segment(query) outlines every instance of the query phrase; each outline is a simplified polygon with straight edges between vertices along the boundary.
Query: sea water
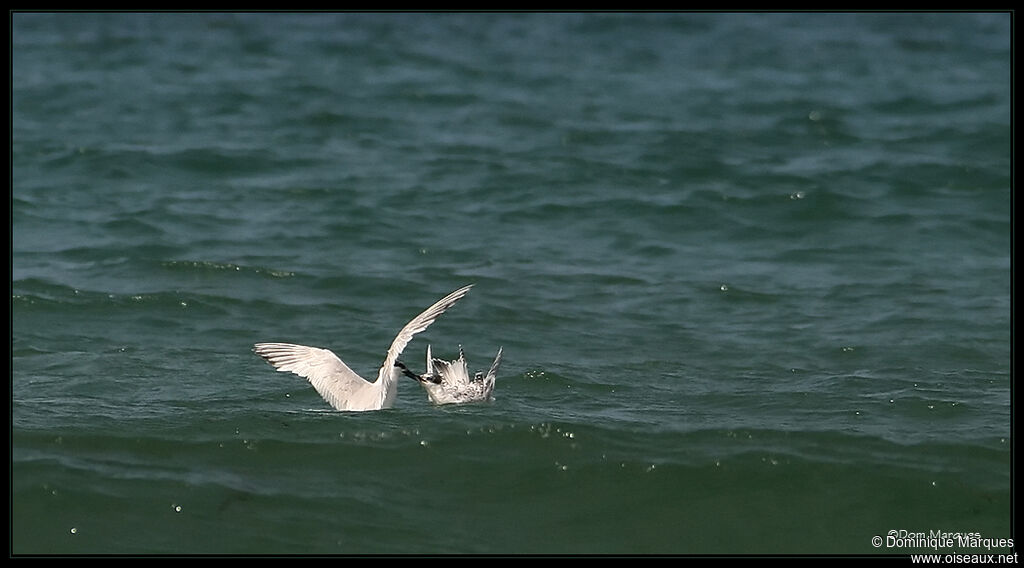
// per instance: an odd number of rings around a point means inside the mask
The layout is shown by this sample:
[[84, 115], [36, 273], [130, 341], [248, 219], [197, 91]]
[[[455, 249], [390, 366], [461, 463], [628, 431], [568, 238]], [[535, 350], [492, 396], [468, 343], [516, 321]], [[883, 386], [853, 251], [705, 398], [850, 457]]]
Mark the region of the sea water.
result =
[[[12, 13], [11, 553], [18, 554], [900, 554], [935, 550], [885, 544], [887, 534], [948, 531], [1011, 539], [1011, 15], [1004, 13], [579, 13]], [[301, 377], [275, 371], [250, 351], [257, 341], [283, 341], [329, 348], [360, 374], [373, 379], [395, 332], [446, 293], [471, 282], [473, 292], [410, 343], [401, 360], [420, 373], [426, 347], [451, 360], [463, 346], [471, 369], [486, 369], [500, 345], [505, 354], [492, 403], [435, 408], [414, 381], [402, 382], [395, 408], [369, 413], [334, 412]]]

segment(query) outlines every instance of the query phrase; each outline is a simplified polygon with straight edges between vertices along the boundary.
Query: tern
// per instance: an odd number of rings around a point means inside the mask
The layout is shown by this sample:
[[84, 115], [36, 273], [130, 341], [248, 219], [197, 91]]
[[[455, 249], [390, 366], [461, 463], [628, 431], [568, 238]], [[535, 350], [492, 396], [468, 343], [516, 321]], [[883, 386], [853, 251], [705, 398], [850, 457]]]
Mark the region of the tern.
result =
[[337, 410], [346, 411], [365, 411], [392, 408], [397, 395], [397, 385], [406, 368], [398, 360], [403, 350], [415, 335], [423, 331], [445, 311], [466, 295], [474, 285], [470, 284], [455, 291], [441, 299], [407, 323], [398, 333], [387, 352], [385, 359], [374, 382], [367, 381], [352, 370], [336, 355], [328, 349], [285, 343], [256, 343], [253, 352], [264, 359], [280, 372], [290, 372], [307, 379], [325, 401]]
[[426, 353], [426, 372], [422, 375], [417, 375], [399, 363], [403, 374], [419, 382], [426, 391], [430, 400], [436, 404], [459, 404], [490, 400], [502, 355], [502, 348], [500, 348], [487, 374], [478, 371], [471, 379], [468, 370], [462, 347], [459, 347], [459, 358], [450, 362], [432, 357], [429, 344]]

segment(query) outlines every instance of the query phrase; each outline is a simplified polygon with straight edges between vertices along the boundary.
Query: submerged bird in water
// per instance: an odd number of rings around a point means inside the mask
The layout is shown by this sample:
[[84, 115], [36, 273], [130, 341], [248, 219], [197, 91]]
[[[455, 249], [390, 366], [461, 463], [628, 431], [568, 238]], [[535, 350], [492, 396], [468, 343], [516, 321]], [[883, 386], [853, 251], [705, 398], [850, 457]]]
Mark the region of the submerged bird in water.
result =
[[415, 317], [401, 329], [388, 350], [384, 362], [374, 383], [363, 379], [329, 350], [313, 347], [283, 343], [257, 343], [254, 347], [254, 352], [282, 372], [291, 372], [307, 379], [322, 397], [337, 410], [350, 411], [375, 410], [392, 407], [397, 395], [397, 387], [401, 374], [408, 370], [398, 360], [403, 350], [415, 334], [423, 331], [444, 312], [469, 292], [472, 284], [455, 291], [440, 300]]
[[500, 348], [487, 374], [478, 371], [471, 379], [468, 371], [462, 347], [459, 348], [459, 358], [450, 362], [432, 357], [430, 346], [428, 346], [426, 356], [426, 372], [422, 375], [415, 374], [402, 363], [397, 363], [406, 376], [418, 381], [426, 391], [430, 400], [436, 404], [458, 404], [490, 400], [494, 388], [496, 376], [502, 357], [502, 349]]

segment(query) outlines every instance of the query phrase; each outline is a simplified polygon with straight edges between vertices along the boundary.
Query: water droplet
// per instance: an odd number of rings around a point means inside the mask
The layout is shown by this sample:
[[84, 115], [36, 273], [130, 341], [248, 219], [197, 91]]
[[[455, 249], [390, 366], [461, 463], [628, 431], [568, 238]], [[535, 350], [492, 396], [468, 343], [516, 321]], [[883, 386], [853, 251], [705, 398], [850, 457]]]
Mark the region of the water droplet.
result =
[[75, 534], [77, 533], [77, 529], [76, 527], [72, 527], [70, 530], [70, 534]]
[[728, 291], [729, 288], [728, 287], [726, 284], [722, 284], [720, 287], [720, 289], [723, 293], [724, 292]]
[[818, 121], [822, 119], [822, 114], [821, 112], [816, 110], [811, 110], [808, 115], [808, 119], [812, 121]]

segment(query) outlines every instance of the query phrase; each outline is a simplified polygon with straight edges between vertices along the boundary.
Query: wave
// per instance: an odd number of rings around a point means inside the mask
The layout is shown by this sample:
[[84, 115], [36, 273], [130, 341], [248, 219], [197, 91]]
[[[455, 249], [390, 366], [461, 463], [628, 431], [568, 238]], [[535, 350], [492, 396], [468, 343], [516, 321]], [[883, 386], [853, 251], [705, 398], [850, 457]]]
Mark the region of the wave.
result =
[[[869, 537], [892, 526], [963, 526], [958, 508], [982, 506], [992, 513], [971, 518], [976, 530], [992, 533], [1006, 528], [997, 511], [1008, 507], [1009, 453], [1004, 443], [985, 447], [950, 444], [902, 445], [843, 433], [740, 430], [699, 430], [686, 433], [639, 434], [614, 427], [555, 420], [520, 421], [500, 412], [434, 408], [361, 416], [306, 411], [230, 417], [163, 432], [151, 427], [107, 435], [17, 431], [14, 440], [14, 515], [32, 527], [39, 522], [26, 512], [50, 502], [64, 502], [64, 530], [77, 525], [85, 536], [68, 549], [113, 552], [172, 552], [157, 533], [126, 540], [114, 537], [132, 521], [147, 527], [175, 521], [187, 537], [175, 541], [176, 552], [309, 553], [870, 553]], [[230, 540], [216, 539], [198, 533], [197, 525], [232, 533]], [[18, 527], [16, 547], [30, 547], [42, 537], [26, 538]], [[108, 505], [87, 518], [68, 519], [103, 502]], [[374, 526], [388, 526], [395, 538], [377, 539]], [[778, 521], [744, 531], [753, 517]], [[261, 532], [275, 535], [270, 541], [255, 538]], [[56, 536], [53, 528], [39, 534]]]

